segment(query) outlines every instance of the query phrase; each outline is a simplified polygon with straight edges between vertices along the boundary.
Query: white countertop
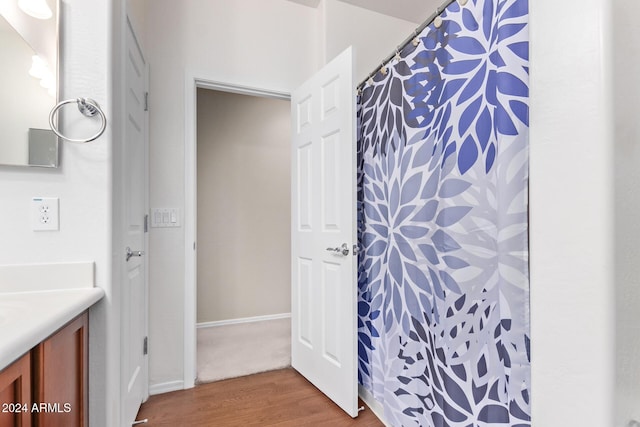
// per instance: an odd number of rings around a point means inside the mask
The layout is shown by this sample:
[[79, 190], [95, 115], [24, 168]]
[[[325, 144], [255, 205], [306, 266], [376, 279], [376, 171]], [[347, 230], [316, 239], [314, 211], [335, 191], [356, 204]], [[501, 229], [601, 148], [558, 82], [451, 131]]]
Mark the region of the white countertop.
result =
[[0, 371], [20, 357], [98, 301], [104, 296], [104, 292], [101, 288], [93, 287], [83, 287], [72, 289], [45, 290], [25, 292], [0, 292]]

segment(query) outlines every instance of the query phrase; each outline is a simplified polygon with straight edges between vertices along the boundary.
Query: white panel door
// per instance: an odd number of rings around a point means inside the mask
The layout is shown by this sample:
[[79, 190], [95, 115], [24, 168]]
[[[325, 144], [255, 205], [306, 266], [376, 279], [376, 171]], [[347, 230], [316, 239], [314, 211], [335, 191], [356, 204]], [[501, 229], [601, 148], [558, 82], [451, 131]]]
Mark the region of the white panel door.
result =
[[350, 415], [357, 416], [357, 361], [356, 320], [357, 289], [356, 276], [357, 258], [352, 251], [356, 240], [355, 97], [352, 48], [348, 48], [292, 94], [292, 366]]
[[[147, 270], [145, 217], [147, 210], [147, 168], [148, 160], [147, 149], [148, 115], [145, 98], [148, 82], [148, 68], [129, 22], [127, 22], [125, 65], [126, 103], [125, 113], [126, 118], [122, 160], [124, 164], [123, 213], [124, 217], [122, 259], [125, 264], [122, 293], [122, 335], [121, 364], [122, 380], [121, 389], [123, 425], [130, 426], [134, 420], [141, 404], [148, 396], [148, 359], [146, 354], [147, 314], [147, 295], [146, 274]], [[126, 256], [127, 248], [131, 251], [130, 256]]]

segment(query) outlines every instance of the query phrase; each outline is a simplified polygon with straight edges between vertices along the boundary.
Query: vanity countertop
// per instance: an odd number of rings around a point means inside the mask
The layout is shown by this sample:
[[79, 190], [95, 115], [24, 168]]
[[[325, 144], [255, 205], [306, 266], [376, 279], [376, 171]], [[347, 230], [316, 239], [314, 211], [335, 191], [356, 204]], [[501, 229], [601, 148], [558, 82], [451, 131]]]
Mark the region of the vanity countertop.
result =
[[71, 320], [89, 308], [104, 296], [104, 292], [101, 288], [93, 287], [84, 287], [80, 288], [32, 291], [28, 292], [0, 292], [0, 371], [55, 332]]

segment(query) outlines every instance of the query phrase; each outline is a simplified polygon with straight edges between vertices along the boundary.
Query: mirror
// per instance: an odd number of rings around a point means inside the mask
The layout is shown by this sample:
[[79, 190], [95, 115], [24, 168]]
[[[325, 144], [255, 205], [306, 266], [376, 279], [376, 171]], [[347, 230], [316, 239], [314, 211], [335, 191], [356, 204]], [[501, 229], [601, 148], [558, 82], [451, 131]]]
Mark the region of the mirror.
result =
[[58, 138], [49, 128], [49, 114], [57, 101], [58, 41], [58, 9], [57, 0], [1, 0], [0, 5], [0, 52], [2, 65], [0, 69], [0, 165], [52, 167], [58, 167]]

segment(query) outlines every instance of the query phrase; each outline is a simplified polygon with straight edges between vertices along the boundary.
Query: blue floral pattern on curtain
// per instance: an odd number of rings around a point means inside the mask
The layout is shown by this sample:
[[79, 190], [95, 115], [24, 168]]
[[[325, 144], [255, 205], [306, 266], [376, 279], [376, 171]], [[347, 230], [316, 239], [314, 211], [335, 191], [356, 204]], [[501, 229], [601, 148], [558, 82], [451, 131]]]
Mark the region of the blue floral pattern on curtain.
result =
[[529, 282], [528, 273], [528, 0], [470, 0], [464, 7], [454, 2], [442, 13], [443, 23], [438, 29], [432, 24], [416, 37], [419, 43], [409, 43], [389, 65], [386, 76], [379, 72], [364, 87], [358, 101], [359, 304], [359, 382], [384, 405], [385, 417], [395, 426], [530, 426]]

